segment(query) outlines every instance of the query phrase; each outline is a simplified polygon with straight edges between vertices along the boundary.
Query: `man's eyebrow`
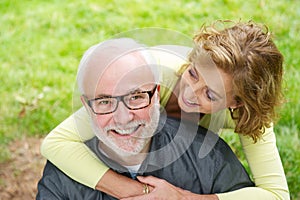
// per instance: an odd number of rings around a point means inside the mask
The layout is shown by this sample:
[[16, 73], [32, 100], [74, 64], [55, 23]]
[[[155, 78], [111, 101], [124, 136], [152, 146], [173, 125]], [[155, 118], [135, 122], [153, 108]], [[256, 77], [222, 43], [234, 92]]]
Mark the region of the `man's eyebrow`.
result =
[[140, 89], [142, 88], [137, 88], [133, 90], [132, 90], [128, 93], [127, 94], [139, 93], [140, 92], [147, 91], [145, 90]]
[[108, 98], [113, 97], [113, 96], [105, 94], [99, 94], [95, 97], [98, 98]]
[[139, 93], [137, 92], [141, 92], [145, 91], [140, 88], [135, 88], [137, 89], [133, 89], [129, 91], [128, 92], [123, 94], [124, 95], [113, 95], [103, 94], [99, 94], [95, 97], [98, 98], [109, 98], [113, 97], [126, 95], [130, 94]]

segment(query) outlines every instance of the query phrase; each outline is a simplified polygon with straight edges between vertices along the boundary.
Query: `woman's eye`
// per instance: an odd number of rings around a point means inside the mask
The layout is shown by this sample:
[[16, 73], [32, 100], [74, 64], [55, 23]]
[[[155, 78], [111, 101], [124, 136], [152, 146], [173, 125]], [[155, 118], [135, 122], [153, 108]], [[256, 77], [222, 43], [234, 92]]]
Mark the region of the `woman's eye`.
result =
[[191, 77], [195, 79], [198, 79], [198, 77], [194, 70], [193, 69], [189, 69], [188, 71]]
[[214, 96], [212, 92], [208, 89], [206, 91], [206, 95], [209, 100], [212, 101], [217, 101], [217, 100]]

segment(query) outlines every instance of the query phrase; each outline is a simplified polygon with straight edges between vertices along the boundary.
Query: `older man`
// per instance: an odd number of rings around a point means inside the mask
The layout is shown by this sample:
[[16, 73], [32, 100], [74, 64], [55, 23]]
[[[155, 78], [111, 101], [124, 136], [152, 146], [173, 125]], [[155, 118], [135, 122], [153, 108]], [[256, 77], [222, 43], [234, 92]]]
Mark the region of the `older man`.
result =
[[[114, 170], [124, 175], [135, 179], [137, 175], [152, 175], [166, 180], [174, 185], [199, 194], [207, 194], [231, 191], [239, 188], [253, 185], [244, 169], [229, 147], [220, 139], [204, 158], [199, 158], [198, 154], [205, 137], [216, 139], [216, 135], [201, 127], [195, 122], [172, 119], [160, 114], [159, 109], [159, 85], [155, 66], [149, 65], [154, 63], [147, 49], [130, 39], [114, 39], [99, 44], [90, 48], [86, 53], [81, 61], [77, 79], [82, 102], [89, 114], [96, 137], [86, 143], [105, 164]], [[45, 166], [43, 177], [39, 183], [37, 199], [115, 199], [102, 192], [93, 190], [71, 179], [49, 162]], [[149, 192], [146, 186], [144, 192]]]

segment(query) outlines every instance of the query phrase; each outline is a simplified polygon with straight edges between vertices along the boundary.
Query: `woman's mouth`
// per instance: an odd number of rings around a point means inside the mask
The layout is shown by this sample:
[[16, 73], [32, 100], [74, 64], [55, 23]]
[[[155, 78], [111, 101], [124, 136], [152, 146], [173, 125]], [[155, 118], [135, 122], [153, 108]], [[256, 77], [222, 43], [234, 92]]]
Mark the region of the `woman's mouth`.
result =
[[188, 107], [192, 107], [199, 106], [199, 104], [197, 103], [184, 98], [182, 95], [182, 100]]

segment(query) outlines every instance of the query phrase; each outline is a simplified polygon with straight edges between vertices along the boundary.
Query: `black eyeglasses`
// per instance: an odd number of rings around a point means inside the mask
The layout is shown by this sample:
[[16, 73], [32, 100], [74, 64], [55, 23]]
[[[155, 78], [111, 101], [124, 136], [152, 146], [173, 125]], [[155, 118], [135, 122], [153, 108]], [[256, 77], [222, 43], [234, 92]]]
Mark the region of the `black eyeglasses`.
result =
[[151, 100], [154, 94], [157, 87], [157, 85], [155, 85], [155, 86], [151, 91], [147, 91], [135, 92], [120, 96], [105, 96], [93, 99], [88, 100], [85, 96], [86, 100], [86, 101], [89, 106], [95, 114], [102, 115], [111, 113], [115, 112], [117, 108], [120, 101], [122, 101], [127, 108], [131, 110], [136, 110], [144, 108], [150, 105], [151, 104]]

